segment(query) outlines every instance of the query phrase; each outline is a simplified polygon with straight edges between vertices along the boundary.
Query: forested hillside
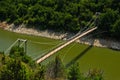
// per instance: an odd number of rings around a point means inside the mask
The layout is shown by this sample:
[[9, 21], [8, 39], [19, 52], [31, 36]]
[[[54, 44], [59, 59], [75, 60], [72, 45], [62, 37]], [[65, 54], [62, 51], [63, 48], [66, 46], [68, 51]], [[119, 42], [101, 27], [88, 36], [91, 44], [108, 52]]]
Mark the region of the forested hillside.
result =
[[115, 37], [113, 38], [118, 38], [120, 39], [119, 35], [120, 33], [120, 1], [118, 0], [0, 0], [0, 20], [2, 21], [6, 21], [9, 23], [14, 23], [17, 25], [24, 23], [25, 24], [29, 27], [33, 27], [34, 26], [35, 28], [43, 30], [44, 29], [49, 29], [57, 31], [63, 31], [76, 32], [78, 31], [87, 24], [87, 23], [92, 17], [95, 13], [95, 12], [99, 12], [101, 13], [99, 19], [99, 25], [98, 23], [99, 29], [97, 30], [106, 31], [108, 32], [104, 34], [106, 35], [104, 36]]

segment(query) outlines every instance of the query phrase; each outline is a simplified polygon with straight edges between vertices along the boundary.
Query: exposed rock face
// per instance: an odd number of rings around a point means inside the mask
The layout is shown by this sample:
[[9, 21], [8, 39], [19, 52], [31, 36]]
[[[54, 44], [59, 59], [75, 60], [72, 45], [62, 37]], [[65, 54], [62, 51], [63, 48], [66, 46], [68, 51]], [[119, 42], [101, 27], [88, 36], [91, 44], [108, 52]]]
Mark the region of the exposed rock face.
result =
[[[0, 27], [4, 28], [6, 30], [18, 33], [26, 34], [30, 35], [41, 36], [54, 39], [61, 39], [66, 40], [75, 35], [76, 34], [70, 33], [59, 32], [55, 32], [48, 30], [46, 30], [42, 31], [31, 28], [26, 28], [24, 24], [20, 25], [21, 26], [16, 26], [13, 24], [9, 25], [4, 22], [5, 23], [0, 23]], [[110, 40], [106, 39], [93, 38], [91, 37], [86, 36], [76, 41], [77, 42], [84, 44], [91, 45], [99, 47], [106, 47], [117, 50], [120, 50], [120, 42], [119, 41], [115, 41], [108, 39]]]
[[98, 38], [100, 39], [92, 38], [87, 39], [81, 38], [79, 41], [79, 42], [84, 44], [93, 45], [99, 47], [107, 47], [113, 49], [120, 50], [120, 42], [119, 41], [115, 41], [108, 39], [110, 40], [104, 39], [102, 39]]

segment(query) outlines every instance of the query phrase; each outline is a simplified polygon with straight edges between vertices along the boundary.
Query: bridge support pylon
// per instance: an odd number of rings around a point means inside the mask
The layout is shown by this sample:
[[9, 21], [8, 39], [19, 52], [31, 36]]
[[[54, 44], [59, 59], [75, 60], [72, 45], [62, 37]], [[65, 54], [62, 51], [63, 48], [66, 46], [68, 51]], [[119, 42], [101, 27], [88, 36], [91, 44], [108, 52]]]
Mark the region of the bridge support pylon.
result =
[[9, 52], [13, 46], [15, 46], [22, 47], [23, 45], [24, 51], [26, 54], [27, 52], [27, 40], [23, 39], [17, 39], [13, 44], [9, 46], [9, 48], [5, 50], [5, 54], [9, 53]]

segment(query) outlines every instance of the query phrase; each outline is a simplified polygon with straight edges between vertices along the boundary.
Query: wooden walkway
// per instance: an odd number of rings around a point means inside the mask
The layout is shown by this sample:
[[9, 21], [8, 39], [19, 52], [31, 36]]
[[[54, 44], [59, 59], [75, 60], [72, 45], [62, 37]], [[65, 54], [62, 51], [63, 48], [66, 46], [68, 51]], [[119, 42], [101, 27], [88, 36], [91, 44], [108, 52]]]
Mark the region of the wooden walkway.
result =
[[36, 61], [36, 63], [40, 63], [46, 59], [60, 50], [73, 42], [80, 38], [93, 31], [97, 29], [97, 27], [95, 27], [81, 34], [76, 36], [75, 34], [75, 37], [68, 41], [62, 45], [49, 52], [49, 53], [45, 55]]

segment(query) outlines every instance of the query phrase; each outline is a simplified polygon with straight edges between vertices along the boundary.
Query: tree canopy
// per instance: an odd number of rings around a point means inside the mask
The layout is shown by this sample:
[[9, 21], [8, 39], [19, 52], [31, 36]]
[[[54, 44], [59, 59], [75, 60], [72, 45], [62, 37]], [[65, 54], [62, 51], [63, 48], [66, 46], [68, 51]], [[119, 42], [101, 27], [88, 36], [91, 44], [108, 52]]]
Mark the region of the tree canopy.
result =
[[[89, 71], [89, 72], [88, 76], [84, 76], [80, 71], [79, 66], [78, 64], [74, 64], [71, 66], [66, 68], [63, 63], [59, 56], [56, 56], [55, 59], [48, 64], [44, 65], [40, 64], [36, 64], [35, 61], [32, 66], [28, 63], [29, 61], [33, 60], [31, 58], [27, 60], [30, 60], [27, 62], [24, 61], [21, 57], [25, 58], [27, 55], [25, 57], [23, 56], [25, 55], [24, 51], [24, 49], [20, 47], [13, 47], [10, 52], [9, 56], [4, 54], [5, 53], [0, 52], [0, 80], [103, 80], [103, 77], [101, 71], [95, 70], [93, 70]], [[20, 55], [21, 54], [23, 54], [24, 53], [24, 54], [24, 55]]]
[[99, 30], [103, 30], [108, 32], [107, 35], [108, 36], [120, 39], [120, 37], [118, 37], [118, 34], [120, 34], [120, 26], [118, 25], [120, 21], [119, 22], [120, 14], [120, 1], [118, 0], [0, 0], [0, 21], [6, 21], [9, 23], [13, 23], [17, 25], [21, 24], [23, 23], [27, 25], [27, 27], [32, 27], [43, 30], [44, 29], [49, 29], [57, 31], [65, 31], [76, 32], [83, 28], [95, 13], [96, 12], [101, 12], [101, 14], [99, 24]]

